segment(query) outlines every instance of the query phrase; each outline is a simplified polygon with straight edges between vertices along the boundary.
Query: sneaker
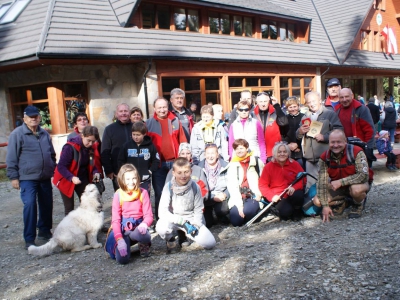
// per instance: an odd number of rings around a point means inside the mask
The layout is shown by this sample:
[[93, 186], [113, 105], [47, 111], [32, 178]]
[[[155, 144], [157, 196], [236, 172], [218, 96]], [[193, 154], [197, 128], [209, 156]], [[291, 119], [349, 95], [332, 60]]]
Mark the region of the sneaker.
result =
[[353, 203], [352, 208], [348, 216], [348, 218], [352, 219], [356, 218], [360, 218], [362, 214], [363, 208], [364, 199], [361, 203], [357, 204], [354, 204]]
[[346, 207], [346, 201], [343, 201], [343, 203], [332, 207], [332, 211], [334, 214], [335, 215], [342, 215]]
[[149, 257], [150, 255], [150, 244], [145, 244], [139, 243], [138, 246], [141, 258], [142, 257]]
[[51, 239], [53, 237], [51, 232], [41, 232], [39, 229], [38, 238], [40, 240], [47, 241]]
[[173, 237], [168, 241], [166, 242], [167, 250], [167, 254], [170, 254], [179, 252], [179, 247], [178, 247], [176, 242], [175, 237]]
[[25, 248], [27, 251], [29, 247], [32, 246], [36, 246], [35, 242], [33, 241], [27, 241], [25, 244]]

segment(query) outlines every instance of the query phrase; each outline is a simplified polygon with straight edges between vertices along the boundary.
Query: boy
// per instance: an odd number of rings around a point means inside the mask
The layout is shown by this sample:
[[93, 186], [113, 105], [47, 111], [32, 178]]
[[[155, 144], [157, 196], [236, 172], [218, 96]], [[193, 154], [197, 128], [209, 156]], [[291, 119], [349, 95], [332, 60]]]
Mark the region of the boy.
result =
[[156, 230], [162, 239], [166, 239], [167, 253], [175, 252], [177, 249], [175, 238], [176, 234], [179, 234], [179, 244], [184, 243], [186, 238], [194, 241], [200, 246], [206, 249], [210, 249], [214, 247], [216, 243], [215, 238], [205, 225], [203, 221], [203, 198], [199, 186], [191, 180], [191, 168], [190, 163], [186, 158], [180, 157], [174, 161], [172, 170], [173, 179], [165, 184], [161, 197], [159, 207], [159, 219], [156, 226]]
[[151, 174], [159, 168], [160, 162], [159, 155], [156, 148], [152, 142], [151, 138], [147, 134], [147, 128], [144, 122], [135, 122], [132, 126], [132, 139], [125, 143], [120, 150], [118, 158], [118, 170], [126, 163], [133, 164], [137, 169], [141, 178], [140, 188], [146, 189], [150, 195], [151, 178]]

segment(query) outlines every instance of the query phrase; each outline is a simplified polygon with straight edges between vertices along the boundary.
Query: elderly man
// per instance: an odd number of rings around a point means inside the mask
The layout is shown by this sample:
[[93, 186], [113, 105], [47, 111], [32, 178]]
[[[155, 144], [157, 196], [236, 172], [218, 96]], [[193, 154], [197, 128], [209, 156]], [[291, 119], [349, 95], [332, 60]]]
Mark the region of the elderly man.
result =
[[126, 103], [122, 103], [117, 105], [115, 114], [117, 119], [116, 121], [106, 127], [105, 127], [102, 140], [101, 153], [101, 158], [105, 173], [108, 178], [112, 180], [113, 184], [113, 187], [115, 191], [119, 188], [117, 180], [118, 168], [118, 160], [119, 152], [121, 148], [125, 143], [131, 139], [131, 130], [132, 124], [130, 118], [130, 114], [129, 107]]
[[342, 214], [349, 200], [352, 204], [352, 209], [348, 216], [350, 218], [357, 218], [361, 217], [364, 203], [367, 194], [370, 188], [369, 181], [370, 174], [365, 154], [360, 147], [354, 145], [348, 144], [345, 134], [342, 130], [333, 130], [329, 137], [329, 149], [321, 155], [319, 162], [320, 169], [319, 174], [317, 188], [317, 195], [313, 200], [315, 205], [322, 206], [322, 222], [329, 222], [329, 217], [334, 216], [334, 212], [337, 214]]
[[152, 174], [153, 186], [155, 194], [155, 211], [156, 219], [158, 219], [158, 210], [161, 194], [169, 171], [172, 167], [174, 160], [178, 157], [179, 145], [184, 142], [187, 142], [186, 136], [183, 127], [178, 118], [173, 113], [168, 110], [168, 102], [164, 97], [159, 97], [154, 102], [154, 116], [146, 121], [146, 123], [148, 130], [148, 136], [150, 136], [154, 145], [155, 145], [160, 156], [161, 165], [159, 169]]
[[372, 167], [372, 161], [376, 160], [373, 154], [373, 150], [375, 143], [375, 129], [371, 114], [368, 108], [357, 101], [354, 98], [353, 92], [348, 88], [344, 88], [339, 93], [340, 104], [336, 108], [336, 112], [343, 126], [346, 137], [357, 137], [367, 144], [366, 154], [368, 161], [368, 165]]
[[[305, 97], [305, 104], [308, 106], [309, 110], [302, 118], [302, 124], [297, 131], [296, 135], [298, 139], [302, 139], [303, 151], [303, 157], [306, 161], [306, 169], [309, 174], [315, 177], [318, 177], [318, 162], [321, 154], [329, 148], [328, 144], [330, 132], [335, 129], [343, 129], [342, 125], [336, 113], [322, 105], [321, 100], [321, 95], [317, 92], [313, 91], [306, 94]], [[317, 121], [323, 123], [319, 133], [312, 137], [307, 134], [310, 130], [310, 122], [304, 121], [309, 118], [311, 121]], [[307, 180], [307, 186], [308, 188], [316, 182], [311, 176]]]
[[271, 160], [272, 154], [272, 149], [277, 141], [281, 141], [281, 135], [286, 135], [289, 129], [287, 116], [282, 110], [276, 98], [272, 97], [271, 99], [269, 94], [265, 92], [262, 92], [258, 94], [256, 99], [257, 105], [254, 109], [254, 114], [255, 118], [261, 122], [263, 128], [265, 140], [266, 148], [266, 153], [267, 161]]
[[[252, 93], [248, 90], [243, 90], [240, 94], [241, 96], [238, 102], [242, 101], [244, 100], [248, 102], [251, 109], [250, 114], [253, 118], [254, 116], [253, 111], [254, 107], [253, 104]], [[238, 115], [237, 109], [235, 108], [234, 107], [232, 111], [230, 114], [229, 118], [229, 122], [228, 127], [230, 127], [233, 122], [237, 119]]]
[[339, 103], [339, 93], [341, 89], [341, 85], [339, 80], [337, 78], [333, 78], [329, 80], [328, 81], [326, 85], [328, 94], [328, 96], [325, 101], [324, 106], [334, 111], [337, 105], [338, 107]]
[[190, 110], [184, 107], [185, 93], [182, 89], [176, 88], [170, 92], [170, 98], [169, 111], [175, 115], [179, 120], [182, 125], [187, 141], [190, 142], [191, 131], [194, 125], [193, 114]]
[[[13, 188], [20, 189], [21, 199], [24, 205], [23, 211], [24, 229], [23, 235], [25, 240], [26, 248], [35, 244], [36, 234], [36, 228], [39, 228], [38, 239], [47, 240], [51, 238], [53, 200], [51, 178], [53, 176], [56, 163], [56, 155], [49, 134], [39, 126], [41, 119], [39, 111], [35, 106], [28, 106], [24, 111], [23, 125], [18, 127], [10, 134], [8, 144], [6, 160], [7, 168], [7, 177], [11, 180]], [[39, 218], [37, 221], [37, 202], [39, 207]]]

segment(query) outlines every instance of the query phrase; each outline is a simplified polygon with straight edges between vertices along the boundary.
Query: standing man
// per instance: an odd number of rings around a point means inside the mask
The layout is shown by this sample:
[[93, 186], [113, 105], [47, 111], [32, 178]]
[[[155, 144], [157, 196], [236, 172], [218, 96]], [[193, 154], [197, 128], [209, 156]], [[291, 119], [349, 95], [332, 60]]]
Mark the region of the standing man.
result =
[[327, 81], [327, 88], [328, 96], [325, 101], [324, 106], [331, 110], [335, 111], [336, 106], [340, 105], [339, 104], [339, 93], [341, 89], [341, 85], [339, 80], [337, 78], [333, 78]]
[[132, 123], [130, 119], [130, 114], [129, 107], [126, 103], [122, 103], [117, 105], [115, 115], [117, 120], [111, 124], [106, 127], [103, 134], [101, 150], [101, 158], [105, 173], [108, 178], [112, 180], [113, 184], [114, 191], [116, 191], [119, 187], [117, 180], [118, 168], [118, 160], [119, 152], [122, 147], [127, 141], [131, 140], [131, 131]]
[[276, 98], [270, 98], [269, 94], [265, 92], [262, 92], [258, 94], [256, 99], [257, 103], [256, 107], [254, 109], [254, 117], [260, 121], [263, 128], [266, 146], [266, 153], [267, 161], [269, 161], [273, 155], [272, 150], [276, 142], [281, 141], [281, 135], [286, 135], [289, 128], [287, 115], [282, 111], [281, 107]]
[[[49, 134], [39, 126], [41, 119], [39, 111], [35, 106], [27, 106], [24, 111], [23, 124], [12, 132], [9, 137], [6, 160], [7, 168], [7, 177], [11, 180], [13, 188], [20, 189], [21, 199], [24, 205], [23, 211], [24, 229], [23, 237], [24, 235], [26, 250], [30, 245], [35, 245], [36, 233], [36, 226], [39, 230], [38, 235], [38, 239], [47, 240], [51, 238], [53, 201], [51, 178], [53, 176], [56, 163], [56, 155]], [[37, 202], [39, 207], [39, 219], [37, 219]]]
[[369, 167], [372, 167], [372, 162], [376, 159], [373, 154], [373, 150], [375, 143], [375, 129], [371, 114], [368, 108], [355, 100], [352, 90], [348, 88], [344, 88], [339, 93], [340, 104], [335, 108], [343, 127], [346, 137], [357, 137], [367, 144], [366, 154]]
[[170, 98], [169, 111], [173, 113], [178, 119], [182, 125], [186, 138], [187, 142], [190, 142], [191, 131], [194, 125], [193, 114], [190, 110], [184, 107], [185, 93], [182, 89], [176, 88], [170, 92]]
[[[342, 125], [336, 113], [321, 104], [321, 97], [318, 92], [312, 91], [314, 92], [308, 92], [305, 96], [305, 103], [310, 110], [302, 117], [302, 124], [296, 132], [297, 139], [302, 139], [302, 145], [303, 157], [306, 161], [306, 169], [309, 174], [315, 177], [318, 177], [318, 162], [321, 154], [329, 149], [329, 135], [332, 130], [337, 129], [343, 129]], [[317, 121], [322, 123], [322, 127], [320, 132], [312, 138], [306, 134], [310, 131], [310, 124], [303, 121], [308, 118], [312, 121]], [[311, 176], [307, 178], [307, 188], [311, 187], [316, 182]]]
[[148, 130], [148, 134], [151, 138], [154, 145], [155, 145], [160, 156], [161, 166], [152, 174], [153, 186], [155, 194], [155, 211], [156, 219], [158, 219], [158, 208], [162, 191], [164, 187], [166, 178], [169, 171], [172, 167], [174, 161], [178, 156], [179, 147], [180, 143], [187, 142], [186, 136], [182, 125], [177, 116], [168, 110], [168, 102], [164, 97], [159, 97], [154, 102], [154, 116], [146, 121], [146, 123]]
[[380, 120], [380, 111], [379, 107], [375, 105], [375, 99], [371, 97], [368, 101], [368, 102], [367, 106], [370, 111], [372, 119], [374, 124], [375, 130], [375, 132], [378, 131], [378, 123]]

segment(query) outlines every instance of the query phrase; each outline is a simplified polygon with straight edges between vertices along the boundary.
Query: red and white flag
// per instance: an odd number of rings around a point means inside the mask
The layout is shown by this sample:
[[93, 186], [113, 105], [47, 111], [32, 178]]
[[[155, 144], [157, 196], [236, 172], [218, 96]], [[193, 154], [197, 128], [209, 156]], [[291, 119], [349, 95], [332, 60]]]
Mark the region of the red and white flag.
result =
[[388, 25], [386, 25], [381, 33], [385, 38], [387, 45], [387, 54], [398, 54], [397, 42], [396, 37], [394, 31], [394, 29]]

